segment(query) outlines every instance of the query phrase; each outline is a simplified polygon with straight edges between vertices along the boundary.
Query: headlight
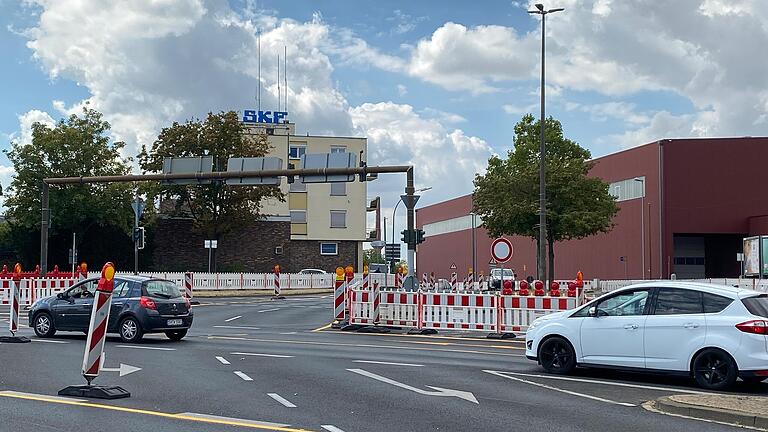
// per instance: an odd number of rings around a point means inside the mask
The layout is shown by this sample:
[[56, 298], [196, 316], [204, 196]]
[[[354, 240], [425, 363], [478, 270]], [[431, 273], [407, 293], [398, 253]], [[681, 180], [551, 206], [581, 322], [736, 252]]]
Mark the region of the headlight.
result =
[[540, 319], [537, 318], [537, 319], [532, 322], [529, 326], [528, 329], [529, 331], [532, 330], [540, 324]]

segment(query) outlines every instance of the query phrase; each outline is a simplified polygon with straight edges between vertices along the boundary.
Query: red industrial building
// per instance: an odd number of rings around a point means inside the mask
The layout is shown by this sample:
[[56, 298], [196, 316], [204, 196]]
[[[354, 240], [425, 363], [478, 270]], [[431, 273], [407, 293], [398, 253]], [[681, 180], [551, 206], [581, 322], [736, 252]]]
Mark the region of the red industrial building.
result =
[[[768, 198], [763, 190], [768, 184], [768, 137], [665, 139], [595, 159], [595, 165], [590, 174], [610, 182], [610, 191], [617, 199], [620, 210], [614, 220], [615, 226], [612, 231], [583, 239], [557, 243], [555, 247], [555, 275], [557, 279], [573, 278], [577, 271], [584, 271], [585, 278], [618, 279], [669, 278], [673, 272], [678, 278], [735, 277], [742, 271], [736, 255], [742, 251], [742, 238], [753, 235], [768, 234]], [[417, 226], [425, 230], [426, 240], [417, 250], [417, 274], [433, 272], [439, 277], [447, 278], [453, 270], [463, 276], [473, 264], [473, 242], [475, 271], [488, 274], [490, 266], [490, 240], [479, 217], [471, 215], [472, 195], [468, 195], [417, 209]], [[536, 276], [535, 242], [530, 238], [515, 236], [510, 238], [514, 246], [514, 256], [507, 266], [515, 269], [519, 277]]]

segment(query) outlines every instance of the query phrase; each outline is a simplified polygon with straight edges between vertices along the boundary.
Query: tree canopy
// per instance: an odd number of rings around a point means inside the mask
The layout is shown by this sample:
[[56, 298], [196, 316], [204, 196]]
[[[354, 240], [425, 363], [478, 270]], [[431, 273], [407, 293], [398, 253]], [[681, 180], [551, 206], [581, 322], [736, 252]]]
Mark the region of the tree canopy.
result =
[[[184, 123], [175, 123], [163, 129], [149, 150], [143, 146], [138, 158], [142, 172], [161, 172], [164, 157], [192, 157], [207, 155], [214, 156], [214, 170], [225, 170], [228, 159], [232, 157], [263, 157], [269, 152], [267, 135], [246, 135], [235, 111], [210, 113], [204, 121], [190, 120]], [[191, 217], [195, 222], [195, 228], [210, 238], [215, 239], [248, 221], [261, 217], [260, 204], [264, 198], [285, 199], [277, 186], [227, 186], [220, 182], [203, 185], [175, 185], [147, 184], [143, 189], [150, 203], [156, 199], [173, 203], [171, 215]]]
[[[546, 146], [545, 161], [547, 204], [547, 241], [549, 248], [549, 278], [554, 281], [554, 242], [583, 238], [597, 233], [610, 231], [613, 226], [612, 219], [618, 211], [615, 199], [608, 191], [608, 184], [599, 178], [587, 176], [593, 165], [590, 152], [573, 141], [564, 137], [561, 123], [550, 117], [545, 121], [545, 138]], [[520, 235], [538, 239], [539, 177], [539, 151], [540, 123], [529, 113], [515, 125], [514, 146], [505, 159], [494, 156], [489, 159], [486, 173], [475, 177], [474, 204], [475, 212], [481, 216], [485, 227], [491, 236]]]

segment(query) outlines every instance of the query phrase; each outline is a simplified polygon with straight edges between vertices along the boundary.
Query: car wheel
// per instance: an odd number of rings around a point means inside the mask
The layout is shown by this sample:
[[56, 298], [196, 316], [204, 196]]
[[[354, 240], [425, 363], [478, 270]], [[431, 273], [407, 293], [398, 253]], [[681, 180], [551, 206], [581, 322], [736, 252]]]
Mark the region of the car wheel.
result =
[[712, 390], [721, 390], [730, 387], [735, 383], [738, 373], [736, 365], [733, 359], [724, 351], [717, 349], [706, 349], [697, 355], [693, 363], [693, 375], [698, 385], [701, 387]]
[[143, 336], [143, 331], [137, 320], [133, 317], [126, 317], [120, 322], [119, 331], [120, 337], [123, 342], [129, 343], [133, 343], [137, 342], [141, 340]]
[[187, 329], [183, 330], [169, 331], [165, 332], [165, 333], [168, 338], [174, 341], [179, 341], [185, 337], [187, 333]]
[[552, 337], [544, 341], [539, 349], [538, 359], [545, 371], [556, 374], [568, 374], [576, 367], [576, 358], [574, 350], [568, 341], [561, 337]]
[[56, 332], [52, 317], [48, 313], [42, 312], [37, 315], [34, 320], [34, 331], [37, 336], [41, 338], [48, 338], [53, 336]]

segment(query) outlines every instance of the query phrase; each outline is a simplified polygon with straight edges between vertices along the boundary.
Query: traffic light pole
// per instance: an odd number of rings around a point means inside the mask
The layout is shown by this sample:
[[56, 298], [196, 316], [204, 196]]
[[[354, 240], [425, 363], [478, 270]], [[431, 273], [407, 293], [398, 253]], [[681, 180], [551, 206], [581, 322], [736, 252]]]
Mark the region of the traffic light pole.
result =
[[[138, 275], [139, 259], [139, 255], [138, 242], [137, 233], [139, 225], [139, 215], [138, 211], [134, 210], [134, 216], [135, 214], [134, 223], [133, 235], [134, 243], [134, 274]], [[139, 200], [138, 189], [137, 189], [135, 198], [135, 202], [138, 204]]]
[[[41, 278], [47, 274], [48, 262], [49, 201], [49, 185], [85, 184], [98, 183], [118, 183], [181, 180], [222, 180], [240, 178], [250, 178], [312, 176], [360, 175], [364, 178], [369, 174], [406, 173], [407, 179], [405, 194], [411, 204], [408, 208], [407, 221], [409, 231], [413, 231], [415, 217], [414, 210], [415, 202], [414, 175], [412, 166], [364, 166], [349, 168], [331, 168], [289, 169], [230, 172], [210, 172], [158, 174], [124, 175], [105, 176], [45, 178], [42, 185], [41, 214], [40, 267]], [[408, 275], [413, 277], [415, 254], [415, 243], [411, 242], [408, 246]]]

